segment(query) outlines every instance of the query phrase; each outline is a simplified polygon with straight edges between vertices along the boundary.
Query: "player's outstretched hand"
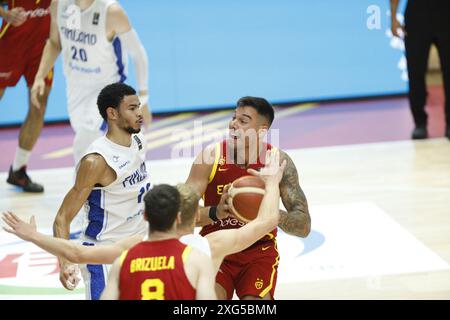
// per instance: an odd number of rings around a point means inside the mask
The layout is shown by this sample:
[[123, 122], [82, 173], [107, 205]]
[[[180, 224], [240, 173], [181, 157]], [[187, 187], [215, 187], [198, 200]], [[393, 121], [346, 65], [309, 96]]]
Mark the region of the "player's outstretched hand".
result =
[[272, 149], [266, 151], [265, 166], [259, 171], [252, 169], [248, 169], [247, 172], [252, 175], [260, 177], [266, 184], [279, 184], [283, 176], [283, 173], [286, 166], [286, 159], [280, 164], [280, 153], [278, 149]]
[[2, 213], [2, 220], [11, 228], [2, 228], [7, 232], [13, 234], [26, 241], [30, 241], [33, 235], [36, 231], [36, 224], [34, 216], [30, 217], [30, 222], [28, 223], [22, 220], [16, 215], [12, 212], [8, 211]]
[[[30, 217], [30, 222], [28, 223], [22, 220], [16, 215], [12, 212], [2, 212], [2, 219], [10, 228], [2, 227], [7, 232], [13, 234], [26, 241], [30, 241], [36, 232], [36, 224], [34, 216]], [[73, 264], [65, 264], [61, 266], [60, 276], [60, 280], [63, 285], [66, 289], [71, 290], [75, 289], [80, 279], [78, 276], [79, 272], [78, 266]]]

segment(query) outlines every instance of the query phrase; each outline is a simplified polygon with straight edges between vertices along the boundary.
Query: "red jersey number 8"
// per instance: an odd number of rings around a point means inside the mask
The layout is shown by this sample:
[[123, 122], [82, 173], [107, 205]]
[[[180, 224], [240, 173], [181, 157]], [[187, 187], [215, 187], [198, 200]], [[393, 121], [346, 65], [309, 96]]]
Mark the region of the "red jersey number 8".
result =
[[144, 300], [165, 300], [164, 293], [164, 283], [159, 279], [146, 279], [141, 285], [141, 299]]

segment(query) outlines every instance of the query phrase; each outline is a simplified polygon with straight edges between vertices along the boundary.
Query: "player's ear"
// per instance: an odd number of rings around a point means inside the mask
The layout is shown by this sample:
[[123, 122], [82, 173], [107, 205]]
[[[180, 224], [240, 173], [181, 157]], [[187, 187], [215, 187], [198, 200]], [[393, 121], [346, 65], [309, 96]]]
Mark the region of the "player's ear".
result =
[[269, 128], [270, 127], [266, 124], [264, 124], [260, 126], [258, 130], [258, 135], [260, 139], [264, 138], [267, 133], [267, 132]]
[[113, 107], [108, 107], [106, 110], [107, 118], [112, 120], [116, 120], [118, 117], [118, 111]]
[[145, 221], [148, 221], [147, 215], [145, 211], [144, 210], [143, 217]]
[[182, 223], [181, 212], [178, 212], [177, 215], [176, 220], [176, 224], [179, 225]]

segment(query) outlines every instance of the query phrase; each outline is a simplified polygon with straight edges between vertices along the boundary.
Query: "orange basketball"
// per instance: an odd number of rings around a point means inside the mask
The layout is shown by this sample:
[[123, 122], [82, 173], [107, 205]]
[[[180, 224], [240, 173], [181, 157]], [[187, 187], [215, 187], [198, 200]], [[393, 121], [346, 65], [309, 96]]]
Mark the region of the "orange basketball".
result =
[[243, 177], [236, 179], [231, 185], [228, 191], [231, 199], [230, 204], [232, 213], [240, 220], [244, 222], [248, 222], [256, 218], [258, 214], [259, 208], [265, 193], [265, 183], [261, 178], [254, 176], [243, 176]]

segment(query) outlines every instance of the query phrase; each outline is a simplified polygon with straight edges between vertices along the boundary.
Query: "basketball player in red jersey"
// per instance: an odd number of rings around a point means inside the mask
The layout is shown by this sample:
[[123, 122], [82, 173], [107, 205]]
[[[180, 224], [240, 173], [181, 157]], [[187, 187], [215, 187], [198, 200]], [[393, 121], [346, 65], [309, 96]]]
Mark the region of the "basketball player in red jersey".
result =
[[106, 287], [103, 292], [101, 299], [139, 300], [171, 300], [216, 299], [214, 288], [214, 273], [211, 259], [205, 254], [180, 242], [178, 238], [176, 224], [180, 222], [181, 217], [180, 208], [180, 194], [176, 187], [168, 185], [157, 185], [144, 196], [145, 212], [149, 225], [149, 231], [148, 240], [143, 241], [123, 253], [113, 264]]
[[[199, 225], [203, 227], [200, 234], [204, 235], [223, 229], [239, 228], [244, 225], [229, 213], [227, 186], [236, 179], [246, 175], [248, 169], [258, 170], [264, 166], [259, 159], [265, 159], [263, 154], [273, 146], [263, 143], [264, 137], [271, 125], [274, 118], [274, 111], [272, 106], [266, 99], [254, 97], [243, 97], [238, 102], [234, 115], [229, 124], [230, 137], [218, 144], [209, 146], [198, 155], [193, 165], [186, 183], [194, 188], [204, 199], [205, 208], [201, 209], [201, 219]], [[279, 255], [277, 250], [276, 229], [248, 248], [238, 253], [227, 256], [222, 263], [216, 278], [216, 291], [219, 299], [231, 299], [235, 290], [240, 299], [273, 299], [276, 284]], [[280, 150], [280, 161], [286, 160], [287, 164], [281, 181], [279, 185], [281, 199], [287, 211], [280, 210], [280, 221], [278, 225], [284, 232], [294, 236], [305, 237], [309, 234], [311, 222], [306, 198], [299, 184], [298, 174], [294, 163], [286, 153]]]
[[[0, 1], [1, 5], [7, 3], [7, 10], [0, 6], [0, 16], [4, 19], [0, 31], [0, 101], [7, 87], [15, 87], [22, 75], [24, 76], [30, 93], [39, 65], [44, 46], [49, 35], [50, 25], [50, 14], [49, 7], [52, 0], [9, 0], [7, 1]], [[40, 97], [41, 108], [36, 108], [30, 100], [28, 113], [19, 135], [19, 142], [14, 161], [9, 171], [7, 182], [20, 187], [26, 192], [43, 192], [44, 189], [42, 185], [32, 182], [26, 172], [26, 167], [31, 151], [39, 136], [43, 125], [46, 102], [51, 88], [53, 71], [52, 69], [45, 79], [45, 85], [44, 95]]]

